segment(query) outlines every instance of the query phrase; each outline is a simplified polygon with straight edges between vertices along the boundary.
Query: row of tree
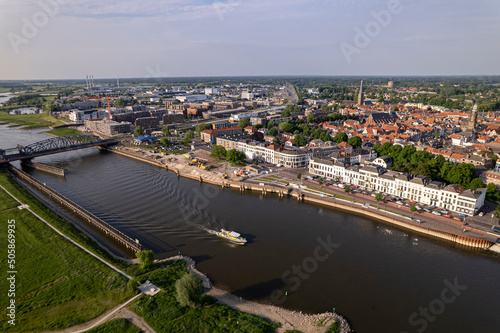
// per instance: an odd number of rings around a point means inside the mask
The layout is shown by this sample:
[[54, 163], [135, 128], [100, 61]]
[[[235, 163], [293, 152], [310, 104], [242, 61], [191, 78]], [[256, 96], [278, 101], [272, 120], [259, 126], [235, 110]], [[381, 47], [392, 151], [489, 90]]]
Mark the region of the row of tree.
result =
[[374, 145], [374, 150], [378, 152], [379, 156], [391, 156], [393, 163], [391, 170], [426, 176], [432, 180], [441, 181], [450, 184], [459, 184], [465, 188], [472, 188], [474, 189], [484, 187], [483, 183], [476, 175], [475, 165], [468, 163], [455, 164], [451, 162], [447, 162], [442, 155], [435, 156], [431, 153], [426, 151], [417, 151], [415, 147], [408, 145], [403, 147], [399, 145], [394, 145], [389, 142], [385, 142], [382, 146]]

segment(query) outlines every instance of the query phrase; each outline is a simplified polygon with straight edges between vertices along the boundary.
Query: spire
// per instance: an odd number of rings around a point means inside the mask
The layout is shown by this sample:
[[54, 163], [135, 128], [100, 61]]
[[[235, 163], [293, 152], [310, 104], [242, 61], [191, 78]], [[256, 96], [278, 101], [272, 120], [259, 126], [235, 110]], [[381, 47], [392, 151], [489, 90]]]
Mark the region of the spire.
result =
[[364, 93], [363, 86], [363, 82], [361, 79], [361, 83], [358, 97], [358, 105], [363, 105], [364, 103]]

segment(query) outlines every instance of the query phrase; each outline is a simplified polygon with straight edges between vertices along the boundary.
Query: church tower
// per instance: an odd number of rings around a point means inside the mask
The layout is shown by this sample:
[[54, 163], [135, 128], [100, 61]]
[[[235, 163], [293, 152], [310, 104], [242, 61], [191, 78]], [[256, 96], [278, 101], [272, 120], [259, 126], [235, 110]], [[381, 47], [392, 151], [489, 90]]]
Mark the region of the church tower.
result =
[[361, 82], [358, 98], [358, 105], [363, 105], [364, 103], [364, 94], [363, 85], [363, 81], [361, 81]]
[[477, 104], [474, 104], [471, 115], [471, 118], [468, 125], [468, 129], [474, 131], [476, 127], [477, 117]]

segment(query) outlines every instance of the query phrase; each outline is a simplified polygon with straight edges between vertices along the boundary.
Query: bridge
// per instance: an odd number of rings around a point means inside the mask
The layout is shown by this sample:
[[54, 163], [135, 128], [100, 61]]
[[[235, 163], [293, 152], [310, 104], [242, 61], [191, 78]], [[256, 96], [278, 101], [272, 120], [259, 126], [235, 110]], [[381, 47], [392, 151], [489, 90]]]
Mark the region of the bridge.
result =
[[26, 146], [19, 145], [15, 148], [6, 149], [4, 150], [0, 149], [0, 164], [3, 164], [18, 160], [27, 160], [42, 156], [64, 152], [92, 147], [104, 147], [116, 144], [120, 142], [120, 140], [114, 139], [108, 139], [104, 140], [94, 135], [73, 135], [71, 136], [66, 136], [56, 137], [37, 142]]

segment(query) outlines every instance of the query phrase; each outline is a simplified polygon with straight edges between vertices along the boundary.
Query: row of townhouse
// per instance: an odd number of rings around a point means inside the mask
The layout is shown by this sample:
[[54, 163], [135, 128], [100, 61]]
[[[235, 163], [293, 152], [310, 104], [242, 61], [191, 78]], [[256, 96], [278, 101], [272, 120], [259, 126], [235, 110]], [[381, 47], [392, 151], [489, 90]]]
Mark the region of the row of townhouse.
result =
[[316, 158], [309, 160], [309, 172], [327, 179], [338, 180], [348, 184], [357, 186], [361, 188], [379, 192], [414, 201], [418, 203], [424, 204], [452, 211], [471, 216], [475, 214], [483, 205], [485, 200], [486, 189], [466, 190], [458, 185], [453, 184], [446, 186], [441, 182], [433, 181], [424, 176], [416, 176], [412, 178], [406, 174], [389, 170], [389, 171], [378, 165], [368, 165], [363, 167], [351, 166], [346, 163], [336, 163], [333, 161]]
[[304, 150], [300, 149], [296, 150], [285, 149], [280, 145], [275, 145], [268, 142], [260, 142], [251, 140], [246, 138], [230, 137], [216, 137], [216, 144], [223, 147], [227, 150], [234, 149], [245, 153], [248, 158], [257, 160], [263, 162], [282, 165], [289, 168], [296, 168], [307, 167], [309, 161], [313, 155], [312, 151]]

